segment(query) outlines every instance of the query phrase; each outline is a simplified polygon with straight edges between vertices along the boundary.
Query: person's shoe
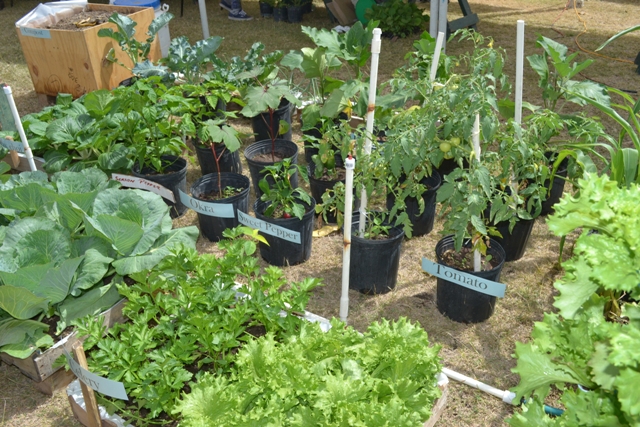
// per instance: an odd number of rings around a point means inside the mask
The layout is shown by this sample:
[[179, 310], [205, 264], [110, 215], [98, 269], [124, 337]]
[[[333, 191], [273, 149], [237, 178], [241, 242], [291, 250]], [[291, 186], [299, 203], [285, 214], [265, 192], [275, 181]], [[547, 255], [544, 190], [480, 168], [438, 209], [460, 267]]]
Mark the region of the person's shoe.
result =
[[245, 13], [243, 10], [239, 9], [237, 10], [231, 10], [229, 13], [228, 17], [230, 20], [241, 21], [245, 21], [252, 20], [253, 18]]
[[232, 12], [232, 8], [230, 4], [226, 1], [224, 0], [220, 0], [220, 1], [219, 5], [221, 9], [224, 9], [230, 12]]

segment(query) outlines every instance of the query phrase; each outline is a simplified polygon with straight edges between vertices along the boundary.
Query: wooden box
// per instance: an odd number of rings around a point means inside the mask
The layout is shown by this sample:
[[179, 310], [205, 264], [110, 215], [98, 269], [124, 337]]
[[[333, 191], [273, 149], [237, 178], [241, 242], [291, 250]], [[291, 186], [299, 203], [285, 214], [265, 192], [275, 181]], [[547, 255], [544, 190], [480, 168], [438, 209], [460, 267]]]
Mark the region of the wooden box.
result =
[[[70, 335], [59, 341], [52, 347], [43, 352], [37, 351], [30, 356], [24, 359], [20, 359], [10, 356], [5, 353], [0, 353], [0, 358], [6, 363], [10, 365], [15, 365], [22, 373], [30, 378], [36, 383], [36, 387], [43, 393], [51, 395], [58, 389], [65, 387], [69, 384], [74, 377], [73, 373], [63, 370], [61, 366], [53, 366], [56, 359], [63, 355], [65, 349], [71, 354], [73, 345], [81, 339], [74, 330]], [[126, 299], [122, 299], [111, 308], [101, 313], [104, 318], [103, 324], [108, 328], [112, 327], [114, 324], [123, 322], [124, 318], [122, 314], [122, 310], [126, 303]]]
[[[116, 26], [110, 22], [92, 27], [85, 27], [79, 31], [48, 29], [36, 29], [29, 27], [16, 27], [17, 32], [35, 89], [38, 94], [55, 96], [59, 93], [70, 93], [75, 98], [98, 89], [112, 89], [118, 86], [120, 82], [132, 76], [130, 71], [119, 65], [106, 60], [106, 55], [113, 47], [118, 61], [132, 68], [131, 61], [114, 39], [106, 37], [98, 37], [98, 31], [103, 28], [111, 28], [116, 30]], [[146, 8], [100, 4], [87, 4], [86, 10], [101, 10], [126, 14], [137, 23], [135, 36], [138, 41], [146, 40], [148, 27], [155, 17], [154, 8]], [[151, 48], [149, 59], [155, 61], [161, 57], [159, 42], [156, 36]]]

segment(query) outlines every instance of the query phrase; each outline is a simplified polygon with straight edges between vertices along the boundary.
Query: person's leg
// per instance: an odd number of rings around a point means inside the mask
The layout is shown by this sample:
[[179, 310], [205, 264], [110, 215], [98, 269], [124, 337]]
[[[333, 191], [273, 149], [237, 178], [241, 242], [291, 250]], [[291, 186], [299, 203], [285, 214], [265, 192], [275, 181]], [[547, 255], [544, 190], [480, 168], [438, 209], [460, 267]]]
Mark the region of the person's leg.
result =
[[[247, 21], [252, 19], [252, 17], [248, 15], [242, 10], [241, 1], [239, 0], [231, 0], [229, 13], [228, 18], [231, 20], [243, 21]], [[221, 0], [220, 6], [224, 8], [222, 3], [228, 0]]]

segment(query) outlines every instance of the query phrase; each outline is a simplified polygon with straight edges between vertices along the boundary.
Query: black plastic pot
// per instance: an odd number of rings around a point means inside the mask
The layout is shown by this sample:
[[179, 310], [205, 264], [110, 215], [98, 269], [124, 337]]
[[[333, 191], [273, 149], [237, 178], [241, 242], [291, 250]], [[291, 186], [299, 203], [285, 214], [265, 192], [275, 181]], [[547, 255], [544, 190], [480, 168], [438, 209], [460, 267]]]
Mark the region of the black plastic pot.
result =
[[[424, 211], [420, 215], [419, 203], [417, 198], [413, 197], [408, 197], [405, 201], [407, 214], [412, 225], [413, 225], [412, 236], [416, 237], [428, 234], [433, 228], [436, 211], [436, 194], [441, 184], [441, 177], [437, 171], [433, 169], [432, 176], [423, 178], [421, 183], [429, 189], [422, 194], [422, 198], [424, 201]], [[386, 202], [389, 211], [395, 203], [395, 198], [394, 194], [388, 194]]]
[[287, 22], [287, 8], [286, 6], [283, 6], [279, 7], [274, 7], [273, 12], [273, 18], [275, 22]]
[[163, 163], [167, 165], [164, 169], [164, 173], [161, 174], [149, 167], [139, 170], [139, 163], [135, 163], [132, 169], [132, 174], [137, 177], [145, 179], [159, 184], [170, 190], [174, 195], [176, 201], [172, 202], [163, 198], [163, 199], [170, 209], [171, 218], [176, 218], [184, 214], [187, 208], [180, 200], [179, 190], [186, 192], [186, 181], [187, 163], [185, 159], [176, 156], [166, 155], [161, 158]]
[[560, 164], [551, 184], [551, 180], [547, 179], [544, 184], [545, 188], [550, 189], [547, 199], [542, 204], [542, 209], [540, 215], [546, 215], [554, 213], [554, 205], [558, 203], [564, 192], [565, 181], [568, 171], [568, 160], [566, 157]]
[[396, 287], [401, 247], [404, 235], [404, 231], [399, 227], [394, 227], [390, 230], [388, 239], [374, 240], [366, 239], [356, 236], [359, 224], [359, 216], [353, 215], [352, 230], [349, 279], [349, 288], [365, 294], [381, 294], [389, 292]]
[[302, 220], [295, 217], [275, 219], [262, 215], [271, 202], [256, 200], [254, 207], [256, 218], [281, 227], [300, 233], [300, 244], [282, 239], [271, 235], [260, 233], [267, 241], [269, 245], [260, 242], [259, 245], [260, 254], [265, 261], [271, 265], [278, 266], [286, 266], [299, 264], [304, 262], [310, 258], [312, 247], [313, 222], [315, 209], [315, 201], [312, 197], [310, 205], [305, 204], [305, 213]]
[[311, 13], [313, 10], [312, 0], [304, 0], [302, 4], [302, 10], [304, 14]]
[[498, 223], [495, 227], [500, 232], [503, 237], [493, 237], [502, 247], [506, 254], [505, 262], [507, 262], [519, 260], [524, 255], [535, 221], [534, 219], [528, 220], [519, 219], [515, 224], [511, 234], [509, 231], [509, 222], [505, 221]]
[[[255, 160], [255, 157], [261, 154], [271, 154], [272, 148], [272, 140], [263, 140], [250, 145], [245, 149], [244, 154], [248, 164], [252, 183], [257, 199], [263, 194], [259, 187], [259, 182], [265, 175], [262, 171], [265, 166], [271, 165], [275, 162], [264, 162]], [[292, 158], [291, 164], [297, 164], [298, 152], [298, 147], [294, 142], [283, 140], [275, 140], [275, 152], [280, 158]], [[291, 184], [293, 188], [298, 188], [298, 177], [296, 172], [291, 178]]]
[[[231, 172], [241, 174], [242, 172], [242, 166], [240, 160], [239, 151], [231, 152], [222, 144], [215, 144], [216, 157], [222, 153], [222, 156], [219, 161], [220, 168], [220, 172]], [[212, 173], [218, 173], [217, 167], [211, 148], [194, 141], [194, 145], [201, 171], [203, 176]]]
[[[314, 173], [314, 165], [313, 163], [308, 166], [307, 171], [308, 169], [309, 184], [311, 192], [312, 197], [317, 201], [322, 202], [322, 196], [326, 191], [330, 190], [339, 182], [345, 182], [345, 180], [323, 180], [315, 178]], [[331, 214], [327, 214], [327, 223], [336, 223], [337, 219], [335, 215]]]
[[271, 140], [272, 130], [277, 133], [279, 129], [280, 120], [286, 121], [289, 125], [289, 130], [284, 134], [277, 134], [275, 138], [291, 141], [292, 139], [291, 122], [291, 103], [286, 98], [282, 98], [278, 108], [274, 112], [272, 116], [269, 112], [264, 112], [252, 118], [252, 127], [256, 142], [268, 139]]
[[[435, 168], [441, 176], [442, 181], [444, 181], [445, 177], [454, 170], [459, 167], [458, 163], [453, 159], [443, 159], [439, 167]], [[463, 167], [467, 167], [470, 165], [466, 159], [463, 162]]]
[[304, 14], [303, 7], [301, 6], [297, 6], [289, 5], [287, 8], [287, 14], [288, 22], [293, 23], [297, 23], [302, 22], [303, 14]]
[[[477, 323], [485, 321], [493, 314], [496, 302], [496, 297], [473, 290], [441, 278], [437, 278], [437, 307], [440, 313], [457, 322], [468, 323]], [[464, 271], [469, 274], [486, 279], [499, 282], [501, 271], [504, 265], [505, 257], [505, 250], [492, 238], [487, 252], [497, 262], [497, 266], [490, 270], [477, 272]], [[440, 265], [445, 265], [441, 257], [447, 250], [454, 249], [454, 243], [453, 236], [446, 236], [438, 242], [435, 249], [437, 261]], [[469, 247], [471, 243], [467, 241], [464, 246]], [[453, 268], [454, 266], [447, 266]]]
[[[319, 150], [318, 148], [313, 146], [313, 143], [305, 140], [304, 143], [304, 150], [305, 160], [307, 164], [312, 164], [312, 157], [314, 154], [318, 154]], [[303, 135], [312, 136], [318, 139], [322, 139], [322, 134], [320, 130], [316, 128], [307, 129], [302, 131]]]
[[269, 4], [261, 2], [259, 2], [260, 12], [261, 16], [265, 18], [272, 18], [273, 16], [273, 6]]
[[222, 233], [224, 230], [238, 226], [237, 211], [248, 212], [250, 182], [248, 177], [236, 173], [226, 172], [221, 173], [220, 182], [223, 189], [226, 187], [243, 188], [242, 192], [226, 199], [212, 200], [203, 199], [203, 195], [218, 191], [218, 174], [216, 173], [205, 175], [193, 183], [191, 187], [191, 194], [194, 199], [209, 203], [233, 205], [234, 214], [234, 218], [223, 218], [205, 215], [200, 213], [197, 214], [202, 235], [212, 242], [216, 242], [223, 239]]

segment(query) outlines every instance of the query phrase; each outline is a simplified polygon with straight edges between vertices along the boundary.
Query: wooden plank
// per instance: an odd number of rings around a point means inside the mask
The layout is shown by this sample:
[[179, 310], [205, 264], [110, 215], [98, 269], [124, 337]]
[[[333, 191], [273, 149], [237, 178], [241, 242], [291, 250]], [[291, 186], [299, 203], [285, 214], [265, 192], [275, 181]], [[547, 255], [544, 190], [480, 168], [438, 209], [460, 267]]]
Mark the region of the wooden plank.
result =
[[[23, 35], [17, 26], [16, 29], [35, 89], [38, 94], [55, 96], [59, 93], [70, 93], [76, 98], [86, 93], [99, 89], [113, 89], [123, 80], [132, 76], [130, 71], [105, 59], [109, 50], [113, 47], [118, 61], [130, 66], [129, 59], [114, 40], [96, 35], [99, 30], [105, 28], [117, 29], [114, 24], [106, 23], [93, 27], [87, 27], [81, 31], [59, 30], [53, 29], [49, 31], [50, 38], [40, 38]], [[144, 8], [95, 4], [87, 4], [87, 10], [102, 10], [123, 13], [130, 13], [129, 17], [138, 23], [135, 38], [143, 42], [146, 38], [146, 31], [155, 14], [153, 8]], [[160, 47], [157, 38], [153, 43], [149, 57], [152, 61], [160, 58]]]
[[[19, 162], [17, 166], [13, 166], [12, 160], [9, 154], [1, 160], [11, 165], [14, 170], [22, 172], [23, 171], [29, 171], [31, 170], [27, 159], [25, 155], [17, 152]], [[39, 157], [34, 157], [34, 162], [36, 166], [37, 170], [43, 171], [42, 165], [44, 164], [44, 159]]]
[[[101, 419], [95, 395], [94, 390], [84, 382], [80, 381], [83, 396], [85, 403], [85, 411], [87, 415], [88, 427], [101, 427]], [[88, 370], [88, 366], [82, 343], [76, 343], [73, 349], [76, 360], [81, 367]]]
[[[76, 419], [84, 426], [88, 426], [88, 418], [87, 413], [84, 408], [81, 407], [70, 394], [68, 398], [72, 411]], [[102, 427], [117, 427], [116, 424], [108, 420], [101, 419], [101, 423]]]
[[37, 382], [34, 384], [37, 390], [44, 394], [51, 396], [57, 391], [62, 389], [68, 386], [75, 378], [73, 372], [60, 369], [43, 381]]
[[440, 386], [442, 392], [441, 396], [434, 404], [432, 410], [432, 414], [430, 418], [423, 424], [423, 427], [434, 427], [437, 422], [441, 416], [445, 409], [448, 397], [448, 382]]

